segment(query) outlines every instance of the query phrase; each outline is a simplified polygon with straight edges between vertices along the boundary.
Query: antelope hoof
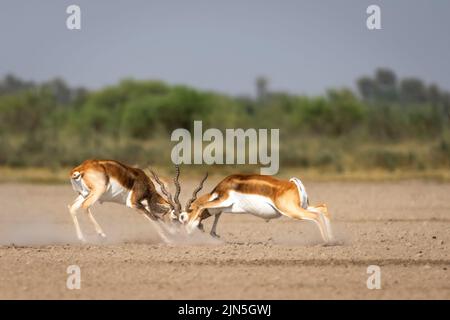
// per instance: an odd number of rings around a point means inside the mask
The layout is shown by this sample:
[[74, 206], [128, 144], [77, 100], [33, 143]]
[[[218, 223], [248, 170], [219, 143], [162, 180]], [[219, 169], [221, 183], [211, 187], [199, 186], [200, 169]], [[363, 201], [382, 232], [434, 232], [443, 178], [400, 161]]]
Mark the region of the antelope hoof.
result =
[[335, 240], [330, 240], [325, 242], [321, 245], [324, 247], [337, 246], [343, 244]]
[[214, 238], [218, 239], [221, 237], [219, 235], [214, 232], [211, 232], [210, 235]]

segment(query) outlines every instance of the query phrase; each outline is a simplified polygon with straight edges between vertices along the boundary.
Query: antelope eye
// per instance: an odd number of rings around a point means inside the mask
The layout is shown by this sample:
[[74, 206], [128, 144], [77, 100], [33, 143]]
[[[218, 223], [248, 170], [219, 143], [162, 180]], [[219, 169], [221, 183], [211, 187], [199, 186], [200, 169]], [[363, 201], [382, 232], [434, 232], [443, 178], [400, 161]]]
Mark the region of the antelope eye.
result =
[[188, 219], [188, 214], [186, 212], [182, 212], [179, 217], [180, 221], [181, 222], [183, 223], [187, 221]]

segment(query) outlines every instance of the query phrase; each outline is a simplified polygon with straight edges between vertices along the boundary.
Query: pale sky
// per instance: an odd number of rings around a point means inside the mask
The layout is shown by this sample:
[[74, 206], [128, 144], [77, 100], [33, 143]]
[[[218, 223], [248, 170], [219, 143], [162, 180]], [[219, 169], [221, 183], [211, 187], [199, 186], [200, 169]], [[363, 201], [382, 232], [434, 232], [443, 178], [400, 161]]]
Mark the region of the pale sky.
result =
[[[262, 75], [269, 77], [271, 89], [296, 93], [319, 94], [328, 88], [354, 85], [355, 79], [363, 75], [372, 74], [376, 67], [389, 67], [401, 77], [416, 76], [450, 90], [450, 0], [421, 1], [417, 0], [374, 1], [358, 0], [297, 1], [283, 0], [204, 0], [164, 1], [124, 0], [118, 1], [94, 0], [0, 0], [0, 77], [11, 72], [22, 78], [39, 81], [59, 76], [70, 84], [96, 88], [115, 83], [126, 76], [141, 79], [160, 79], [172, 84], [186, 84], [203, 89], [210, 89], [231, 94], [253, 94], [255, 76]], [[378, 4], [381, 8], [382, 30], [371, 31], [366, 28], [366, 8], [371, 4]], [[66, 7], [74, 3], [81, 7], [81, 31], [71, 31], [66, 28]]]

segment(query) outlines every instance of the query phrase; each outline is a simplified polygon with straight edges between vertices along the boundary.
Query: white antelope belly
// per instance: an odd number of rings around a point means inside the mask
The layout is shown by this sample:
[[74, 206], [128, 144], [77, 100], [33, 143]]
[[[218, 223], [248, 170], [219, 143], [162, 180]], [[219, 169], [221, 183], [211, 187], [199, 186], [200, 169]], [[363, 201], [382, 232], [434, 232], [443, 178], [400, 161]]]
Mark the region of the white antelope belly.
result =
[[[125, 188], [115, 179], [110, 179], [110, 182], [109, 182], [105, 192], [100, 196], [99, 201], [100, 203], [105, 202], [115, 202], [120, 204], [124, 204], [131, 207], [131, 199], [132, 191]], [[76, 179], [71, 179], [72, 186], [74, 190], [80, 194], [84, 199], [89, 195], [91, 191], [81, 177], [80, 177]]]
[[235, 192], [230, 192], [231, 202], [232, 200], [231, 212], [236, 213], [249, 213], [262, 218], [267, 219], [271, 219], [280, 217], [280, 212], [276, 208], [271, 199], [263, 196], [251, 194], [246, 194]]
[[114, 202], [131, 206], [130, 199], [131, 201], [131, 190], [129, 190], [121, 185], [118, 181], [114, 179], [110, 179], [106, 190], [102, 195], [99, 200], [101, 202]]

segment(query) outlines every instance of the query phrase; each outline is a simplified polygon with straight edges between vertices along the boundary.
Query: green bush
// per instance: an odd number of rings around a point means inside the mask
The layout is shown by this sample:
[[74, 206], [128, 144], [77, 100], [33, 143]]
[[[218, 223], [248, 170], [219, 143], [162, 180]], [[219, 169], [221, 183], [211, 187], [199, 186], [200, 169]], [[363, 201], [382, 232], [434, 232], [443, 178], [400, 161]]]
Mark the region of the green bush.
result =
[[[364, 77], [358, 82], [361, 98], [348, 89], [329, 90], [325, 96], [309, 97], [264, 90], [264, 97], [233, 97], [213, 92], [197, 90], [186, 86], [172, 86], [159, 81], [140, 81], [129, 79], [100, 90], [90, 91], [80, 88], [70, 88], [61, 80], [57, 79], [41, 84], [28, 82], [9, 76], [0, 82], [0, 165], [29, 166], [67, 166], [77, 164], [87, 158], [114, 158], [130, 163], [169, 165], [171, 147], [170, 134], [176, 128], [192, 129], [195, 120], [201, 120], [204, 128], [255, 128], [280, 129], [280, 160], [282, 166], [333, 168], [339, 171], [355, 168], [381, 168], [389, 170], [400, 168], [414, 168], [420, 170], [430, 167], [446, 167], [450, 165], [449, 111], [450, 95], [435, 86], [427, 86], [416, 79], [400, 82], [391, 71], [379, 69], [374, 78]], [[420, 88], [420, 95], [414, 95], [414, 87]]]

